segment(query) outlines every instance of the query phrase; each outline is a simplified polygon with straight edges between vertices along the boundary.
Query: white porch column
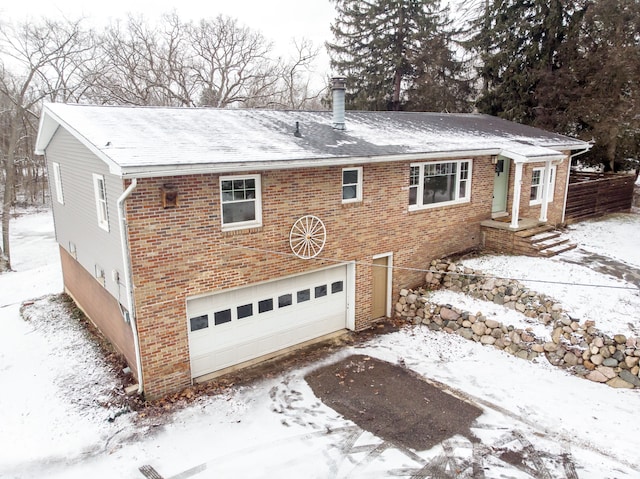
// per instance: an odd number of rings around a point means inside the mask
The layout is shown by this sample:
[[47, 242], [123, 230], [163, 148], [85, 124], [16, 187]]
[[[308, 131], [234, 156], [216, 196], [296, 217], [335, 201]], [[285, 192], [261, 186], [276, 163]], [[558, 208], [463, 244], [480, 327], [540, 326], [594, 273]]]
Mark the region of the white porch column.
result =
[[548, 208], [549, 187], [551, 171], [551, 161], [545, 161], [545, 163], [543, 178], [541, 178], [542, 184], [542, 201], [539, 220], [541, 222], [547, 222]]
[[515, 165], [514, 186], [514, 191], [512, 209], [512, 220], [510, 226], [512, 228], [517, 228], [519, 219], [519, 206], [521, 194], [523, 163], [519, 161], [514, 161]]

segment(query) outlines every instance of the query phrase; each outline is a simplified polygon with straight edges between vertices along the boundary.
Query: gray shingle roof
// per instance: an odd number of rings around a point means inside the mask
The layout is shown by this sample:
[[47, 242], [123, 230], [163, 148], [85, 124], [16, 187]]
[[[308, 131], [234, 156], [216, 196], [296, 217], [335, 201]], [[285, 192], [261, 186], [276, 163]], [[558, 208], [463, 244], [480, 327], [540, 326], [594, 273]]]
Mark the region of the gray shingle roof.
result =
[[[70, 104], [47, 104], [44, 111], [36, 146], [37, 152], [43, 152], [59, 124], [63, 126], [111, 166], [112, 170], [124, 174], [139, 174], [163, 169], [252, 168], [290, 164], [301, 166], [351, 160], [362, 162], [395, 156], [424, 155], [447, 157], [490, 150], [517, 150], [525, 156], [540, 156], [551, 150], [575, 150], [589, 148], [586, 142], [482, 114], [450, 114], [395, 112], [346, 112], [346, 131], [333, 129], [331, 112], [252, 110], [234, 109], [89, 106]], [[302, 136], [294, 136], [297, 121]]]

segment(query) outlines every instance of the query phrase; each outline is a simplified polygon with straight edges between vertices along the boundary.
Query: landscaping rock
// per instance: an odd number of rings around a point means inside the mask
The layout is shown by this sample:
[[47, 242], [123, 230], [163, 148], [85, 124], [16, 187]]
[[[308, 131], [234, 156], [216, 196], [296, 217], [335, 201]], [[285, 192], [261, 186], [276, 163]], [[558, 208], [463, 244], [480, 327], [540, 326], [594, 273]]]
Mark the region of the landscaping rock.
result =
[[[640, 338], [628, 337], [623, 334], [608, 336], [598, 330], [594, 321], [587, 321], [582, 325], [564, 312], [561, 303], [523, 287], [518, 281], [486, 277], [482, 272], [463, 267], [449, 260], [432, 260], [430, 271], [425, 274], [426, 287], [414, 290], [402, 289], [394, 307], [396, 316], [415, 324], [424, 324], [431, 330], [458, 334], [463, 338], [490, 345], [527, 360], [532, 360], [544, 352], [549, 363], [569, 369], [576, 375], [617, 388], [640, 388]], [[431, 304], [428, 291], [443, 287], [468, 294], [476, 298], [498, 304], [519, 312], [525, 317], [535, 319], [550, 328], [550, 340], [545, 341], [535, 336], [529, 328], [524, 331], [509, 325], [502, 325], [498, 319], [488, 319], [479, 312], [472, 314], [448, 305]]]
[[640, 379], [637, 375], [633, 375], [632, 373], [627, 370], [622, 370], [619, 374], [620, 379], [621, 379], [631, 384], [635, 387], [640, 387]]
[[617, 376], [612, 379], [606, 382], [607, 385], [614, 388], [621, 388], [630, 389], [634, 388], [634, 385], [624, 380]]

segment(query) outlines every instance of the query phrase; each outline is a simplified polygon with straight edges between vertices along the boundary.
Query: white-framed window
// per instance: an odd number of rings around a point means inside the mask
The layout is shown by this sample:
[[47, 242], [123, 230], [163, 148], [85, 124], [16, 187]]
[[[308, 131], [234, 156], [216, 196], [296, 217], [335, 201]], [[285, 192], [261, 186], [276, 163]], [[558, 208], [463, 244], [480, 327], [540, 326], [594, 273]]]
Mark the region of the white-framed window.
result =
[[414, 210], [467, 202], [470, 202], [472, 161], [468, 159], [452, 161], [440, 162], [418, 163], [410, 165], [409, 202], [409, 210]]
[[222, 230], [228, 230], [255, 227], [262, 225], [261, 193], [261, 180], [260, 175], [246, 175], [242, 176], [230, 176], [220, 177], [220, 189], [222, 220]]
[[350, 168], [342, 168], [342, 203], [362, 202], [362, 177], [363, 171], [362, 167], [354, 167]]
[[64, 199], [62, 185], [61, 175], [60, 164], [56, 162], [52, 162], [53, 169], [54, 183], [55, 187], [56, 197], [57, 201], [61, 204], [64, 204]]
[[109, 229], [107, 199], [106, 185], [104, 175], [93, 174], [94, 190], [96, 205], [98, 224], [104, 231], [109, 231]]
[[[542, 184], [544, 176], [544, 167], [533, 168], [532, 173], [530, 200], [530, 205], [542, 204], [543, 192]], [[553, 201], [556, 172], [556, 167], [552, 166], [549, 173], [548, 196], [548, 204]]]

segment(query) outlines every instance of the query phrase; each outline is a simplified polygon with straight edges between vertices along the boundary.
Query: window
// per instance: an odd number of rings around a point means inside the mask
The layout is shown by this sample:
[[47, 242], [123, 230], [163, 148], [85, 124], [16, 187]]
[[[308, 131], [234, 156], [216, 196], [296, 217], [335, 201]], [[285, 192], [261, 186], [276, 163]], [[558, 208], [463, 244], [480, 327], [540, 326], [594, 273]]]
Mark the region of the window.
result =
[[258, 302], [258, 307], [259, 313], [262, 313], [267, 312], [273, 310], [273, 299], [267, 299]]
[[247, 176], [227, 177], [221, 177], [220, 182], [221, 198], [222, 220], [222, 225], [223, 229], [237, 229], [261, 226], [262, 222], [261, 211], [261, 187], [259, 175], [251, 175]]
[[460, 160], [447, 162], [415, 164], [410, 166], [409, 182], [409, 209], [413, 210], [451, 204], [470, 202], [471, 180], [471, 160]]
[[362, 201], [362, 169], [360, 166], [355, 168], [344, 168], [342, 171], [342, 202], [345, 203], [357, 202]]
[[217, 325], [223, 324], [231, 321], [231, 312], [230, 308], [225, 310], [219, 311], [214, 313], [214, 324]]
[[64, 204], [61, 176], [60, 168], [60, 164], [56, 162], [51, 163], [53, 167], [54, 185], [55, 183], [56, 199], [60, 204]]
[[297, 292], [297, 303], [301, 303], [310, 300], [310, 289], [305, 289], [307, 290], [302, 290]]
[[98, 225], [106, 231], [109, 231], [108, 214], [107, 204], [106, 187], [104, 176], [96, 174], [93, 174], [94, 186], [94, 191], [96, 203]]
[[251, 303], [240, 306], [237, 307], [237, 319], [241, 319], [252, 316], [253, 314], [253, 305], [254, 304]]
[[338, 282], [333, 282], [331, 286], [331, 293], [333, 294], [338, 293], [343, 291], [343, 282], [341, 281], [336, 281]]
[[207, 314], [196, 317], [190, 318], [190, 328], [192, 332], [203, 329], [208, 328], [208, 316]]
[[327, 295], [327, 285], [323, 285], [319, 286], [314, 287], [314, 297], [317, 298], [323, 297]]
[[[544, 174], [544, 168], [534, 168], [532, 171], [532, 175], [530, 199], [530, 204], [533, 205], [542, 203], [543, 196], [542, 185]], [[551, 167], [549, 172], [548, 199], [548, 203], [553, 201], [556, 167]]]
[[281, 308], [292, 305], [292, 294], [286, 294], [278, 297], [278, 307]]

